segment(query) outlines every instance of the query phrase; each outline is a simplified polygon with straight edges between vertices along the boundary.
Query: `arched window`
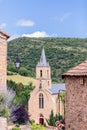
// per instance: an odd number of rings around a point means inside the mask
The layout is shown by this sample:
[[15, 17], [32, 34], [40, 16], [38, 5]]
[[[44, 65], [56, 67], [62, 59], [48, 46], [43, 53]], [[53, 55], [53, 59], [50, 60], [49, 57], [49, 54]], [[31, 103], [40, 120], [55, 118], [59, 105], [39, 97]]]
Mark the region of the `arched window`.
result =
[[40, 93], [39, 96], [39, 108], [44, 108], [44, 97], [42, 93]]
[[42, 70], [40, 70], [40, 77], [42, 77]]
[[48, 82], [48, 87], [49, 85], [49, 80]]
[[47, 77], [49, 77], [49, 70], [47, 70]]
[[43, 88], [42, 87], [42, 81], [40, 79], [39, 89]]

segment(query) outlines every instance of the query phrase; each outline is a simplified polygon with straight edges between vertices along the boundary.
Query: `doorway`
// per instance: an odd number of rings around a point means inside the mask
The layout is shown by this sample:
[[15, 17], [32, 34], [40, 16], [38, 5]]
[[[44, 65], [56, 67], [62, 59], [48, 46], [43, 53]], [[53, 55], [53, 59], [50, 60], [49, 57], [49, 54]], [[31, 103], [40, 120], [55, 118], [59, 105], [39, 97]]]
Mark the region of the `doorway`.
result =
[[41, 113], [39, 119], [39, 124], [42, 125], [44, 124], [44, 117]]

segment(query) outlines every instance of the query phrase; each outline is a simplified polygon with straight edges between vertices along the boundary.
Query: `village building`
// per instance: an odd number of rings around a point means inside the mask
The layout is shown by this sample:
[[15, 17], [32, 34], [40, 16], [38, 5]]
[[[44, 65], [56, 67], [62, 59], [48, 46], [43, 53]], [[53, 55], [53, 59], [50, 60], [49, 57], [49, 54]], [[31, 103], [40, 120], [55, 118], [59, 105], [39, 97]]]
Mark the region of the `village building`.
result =
[[5, 93], [7, 90], [6, 80], [7, 78], [7, 40], [9, 37], [10, 36], [1, 30], [0, 31], [0, 93]]
[[36, 123], [41, 124], [42, 124], [46, 123], [46, 119], [48, 119], [50, 114], [51, 114], [51, 110], [53, 110], [54, 114], [57, 114], [64, 115], [64, 106], [61, 100], [60, 101], [60, 105], [58, 101], [57, 102], [58, 94], [60, 91], [61, 90], [65, 90], [65, 84], [52, 84], [51, 79], [51, 68], [49, 64], [46, 59], [45, 52], [44, 48], [43, 47], [41, 55], [40, 60], [37, 65], [36, 68], [36, 84], [35, 88], [31, 93], [31, 95], [29, 101], [29, 113], [31, 117], [31, 119], [35, 121]]
[[87, 60], [85, 61], [84, 62], [80, 64], [68, 71], [64, 74], [63, 75], [64, 80], [65, 78], [66, 90], [66, 119], [65, 117], [66, 125], [66, 130], [86, 130], [87, 128]]

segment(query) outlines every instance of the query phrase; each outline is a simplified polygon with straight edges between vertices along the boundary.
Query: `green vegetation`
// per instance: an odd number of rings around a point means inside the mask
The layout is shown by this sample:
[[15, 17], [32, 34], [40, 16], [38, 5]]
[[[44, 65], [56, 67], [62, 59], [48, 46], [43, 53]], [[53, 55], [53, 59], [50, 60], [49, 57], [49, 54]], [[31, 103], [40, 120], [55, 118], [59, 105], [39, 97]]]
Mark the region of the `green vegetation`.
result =
[[54, 113], [52, 109], [48, 120], [47, 118], [46, 120], [48, 124], [48, 125], [52, 126], [56, 126], [55, 122], [59, 120], [62, 120], [63, 119], [62, 115], [56, 115], [58, 114], [54, 115]]
[[45, 130], [47, 129], [43, 126], [33, 123], [32, 123], [31, 127], [30, 125], [31, 130]]
[[21, 128], [15, 126], [15, 127], [12, 128], [12, 130], [21, 130]]
[[28, 101], [30, 97], [30, 92], [34, 89], [34, 85], [33, 87], [32, 83], [28, 84], [29, 85], [24, 85], [21, 83], [18, 84], [11, 80], [10, 81], [8, 80], [7, 82], [8, 88], [13, 90], [14, 92], [15, 90], [15, 96], [12, 101], [12, 104], [17, 105], [25, 105], [27, 109], [28, 107]]
[[[15, 71], [14, 65], [15, 59], [16, 61], [17, 56], [20, 58], [21, 62], [21, 67], [25, 67], [28, 71], [28, 75], [34, 77], [35, 77], [35, 69], [38, 61], [39, 61], [41, 53], [42, 47], [44, 46], [46, 54], [47, 60], [49, 63], [51, 67], [52, 73], [52, 81], [55, 82], [63, 82], [61, 75], [72, 67], [73, 67], [85, 60], [87, 57], [87, 39], [71, 38], [33, 38], [21, 37], [23, 38], [18, 38], [9, 42], [8, 43], [8, 71], [9, 69]], [[11, 69], [10, 68], [11, 66]]]
[[8, 88], [7, 93], [3, 94], [0, 95], [0, 116], [2, 116], [6, 118], [7, 118], [8, 121], [10, 118], [11, 102], [13, 99], [15, 95], [14, 90], [13, 92], [10, 88], [9, 90]]
[[7, 80], [11, 80], [17, 83], [17, 84], [22, 83], [23, 85], [27, 85], [31, 83], [34, 85], [35, 85], [35, 79], [31, 77], [27, 77], [19, 75], [8, 75], [7, 78]]
[[28, 71], [25, 67], [21, 67], [20, 69], [19, 67], [18, 73], [23, 76], [28, 76]]

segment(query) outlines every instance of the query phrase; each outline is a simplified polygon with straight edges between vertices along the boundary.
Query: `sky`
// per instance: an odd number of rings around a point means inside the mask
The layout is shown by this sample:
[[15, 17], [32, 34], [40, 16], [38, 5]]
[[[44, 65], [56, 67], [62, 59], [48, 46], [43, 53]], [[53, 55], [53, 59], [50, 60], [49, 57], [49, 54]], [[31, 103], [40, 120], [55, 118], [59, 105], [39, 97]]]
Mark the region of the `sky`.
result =
[[64, 37], [69, 38], [67, 37], [80, 38], [87, 38], [87, 0], [0, 0], [0, 29], [4, 31], [10, 35], [10, 40], [14, 39], [14, 38], [26, 36], [27, 37]]

